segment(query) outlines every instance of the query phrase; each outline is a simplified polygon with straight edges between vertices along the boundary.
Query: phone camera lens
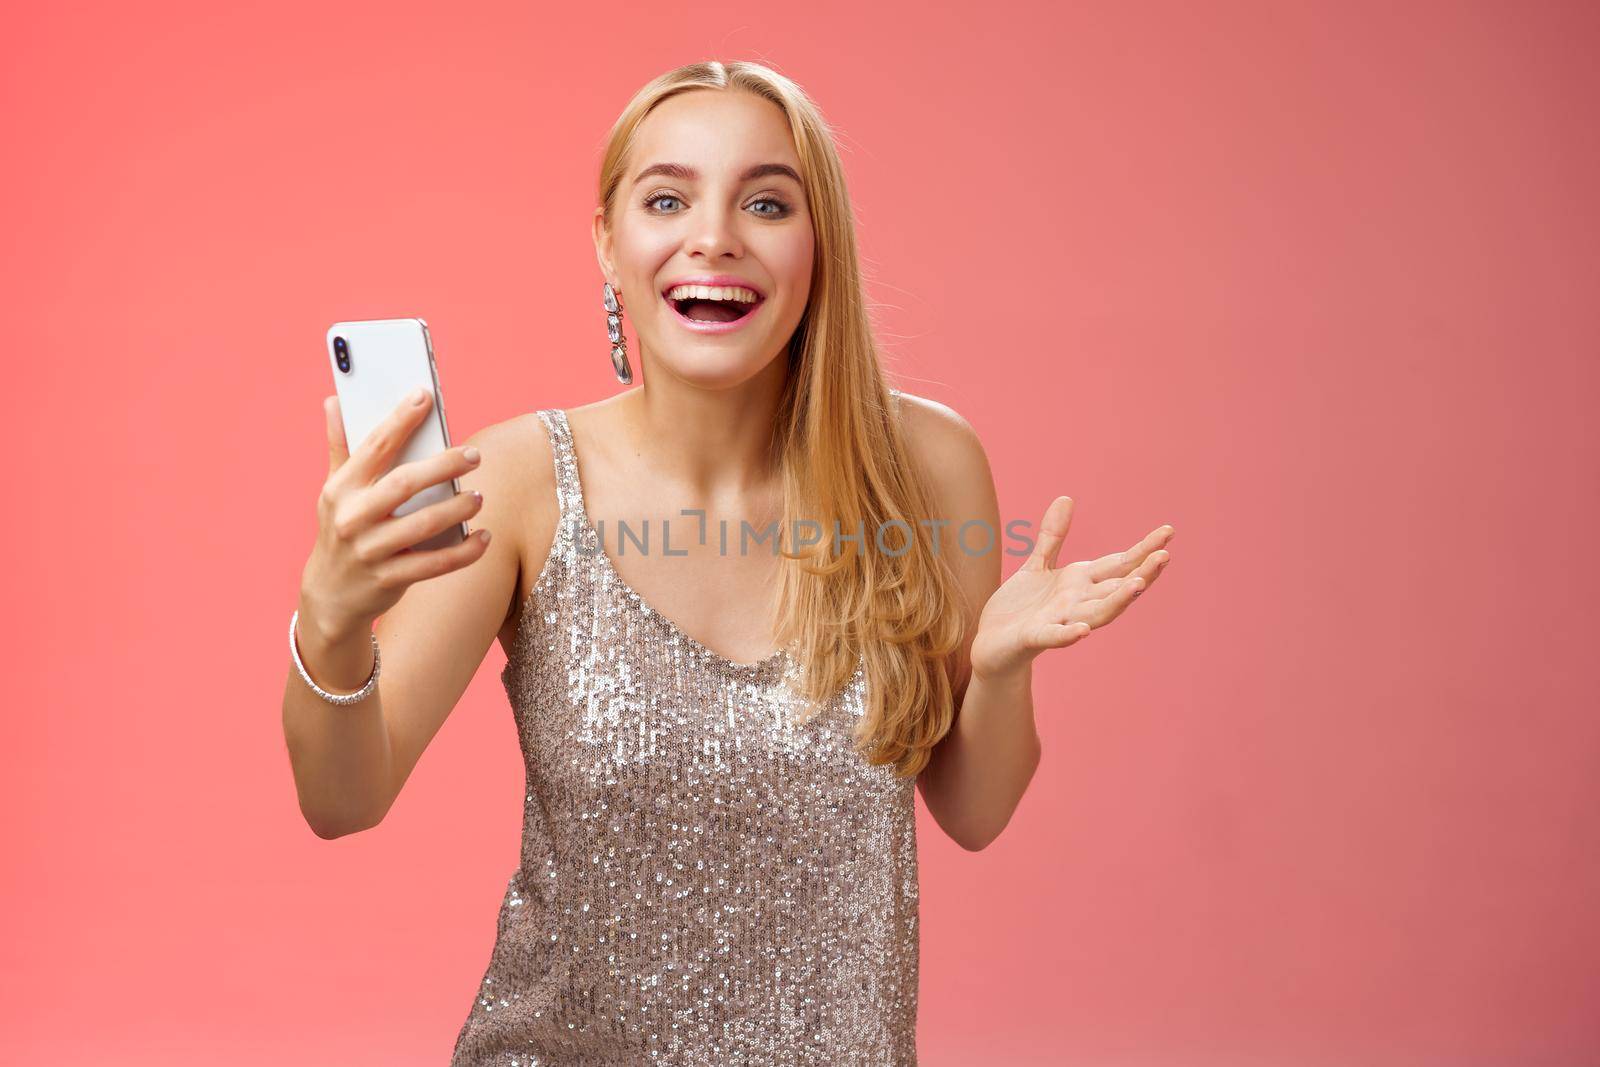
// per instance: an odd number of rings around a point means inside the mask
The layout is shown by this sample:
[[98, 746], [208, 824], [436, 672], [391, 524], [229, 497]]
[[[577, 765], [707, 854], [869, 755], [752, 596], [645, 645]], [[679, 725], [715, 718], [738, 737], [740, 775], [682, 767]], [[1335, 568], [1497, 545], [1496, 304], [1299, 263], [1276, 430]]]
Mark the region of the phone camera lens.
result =
[[337, 365], [341, 372], [350, 373], [350, 362], [347, 341], [341, 336], [335, 336], [334, 341], [334, 349]]

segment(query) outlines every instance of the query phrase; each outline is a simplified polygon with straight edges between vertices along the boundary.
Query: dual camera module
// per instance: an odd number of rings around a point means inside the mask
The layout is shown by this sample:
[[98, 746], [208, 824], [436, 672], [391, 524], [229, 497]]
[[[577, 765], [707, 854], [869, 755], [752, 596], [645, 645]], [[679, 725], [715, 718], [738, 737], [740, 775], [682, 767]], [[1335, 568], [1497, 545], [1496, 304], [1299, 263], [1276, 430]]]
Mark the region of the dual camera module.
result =
[[338, 368], [342, 373], [349, 373], [351, 366], [348, 344], [343, 336], [335, 336], [333, 343], [335, 357]]

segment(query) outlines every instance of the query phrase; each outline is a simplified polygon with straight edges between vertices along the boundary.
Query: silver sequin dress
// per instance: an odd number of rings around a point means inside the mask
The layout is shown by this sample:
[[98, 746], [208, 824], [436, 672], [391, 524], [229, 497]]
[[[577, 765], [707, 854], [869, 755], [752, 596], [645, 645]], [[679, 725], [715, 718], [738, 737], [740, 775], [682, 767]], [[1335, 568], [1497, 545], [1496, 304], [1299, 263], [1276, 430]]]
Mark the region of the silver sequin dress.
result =
[[451, 1066], [590, 1067], [645, 1064], [718, 1065], [914, 1065], [918, 987], [918, 890], [913, 779], [895, 779], [890, 766], [871, 766], [853, 750], [849, 729], [863, 711], [864, 670], [809, 723], [793, 725], [795, 659], [784, 649], [753, 665], [728, 661], [684, 633], [621, 580], [588, 516], [565, 411], [539, 411], [553, 445], [561, 516], [548, 561], [532, 589], [502, 675], [524, 755], [526, 785], [520, 863], [509, 880], [486, 973], [454, 1047]]

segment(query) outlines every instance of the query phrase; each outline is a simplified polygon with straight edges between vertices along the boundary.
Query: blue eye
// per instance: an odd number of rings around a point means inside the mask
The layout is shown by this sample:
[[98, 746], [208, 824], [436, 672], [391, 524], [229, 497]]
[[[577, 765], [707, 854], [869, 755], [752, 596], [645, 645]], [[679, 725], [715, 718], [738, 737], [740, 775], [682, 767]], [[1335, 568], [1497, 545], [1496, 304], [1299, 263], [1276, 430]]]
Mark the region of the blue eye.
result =
[[[754, 212], [760, 217], [772, 219], [786, 218], [791, 212], [789, 205], [783, 200], [770, 196], [765, 196], [752, 203], [752, 207], [761, 204], [768, 204], [777, 210]], [[681, 198], [671, 192], [662, 191], [651, 194], [641, 203], [647, 212], [658, 214], [668, 214], [677, 213], [676, 210], [656, 210], [655, 205], [663, 201], [681, 202]]]

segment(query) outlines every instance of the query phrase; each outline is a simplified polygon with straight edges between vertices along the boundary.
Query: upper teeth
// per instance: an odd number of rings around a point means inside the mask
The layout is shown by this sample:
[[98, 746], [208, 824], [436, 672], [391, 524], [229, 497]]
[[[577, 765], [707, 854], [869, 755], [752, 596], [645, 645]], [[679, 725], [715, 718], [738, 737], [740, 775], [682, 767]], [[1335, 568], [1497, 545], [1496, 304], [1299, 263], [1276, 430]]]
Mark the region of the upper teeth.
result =
[[669, 290], [666, 295], [666, 299], [671, 300], [691, 299], [721, 301], [733, 301], [753, 303], [760, 299], [754, 291], [743, 287], [724, 287], [697, 285], [678, 285]]

